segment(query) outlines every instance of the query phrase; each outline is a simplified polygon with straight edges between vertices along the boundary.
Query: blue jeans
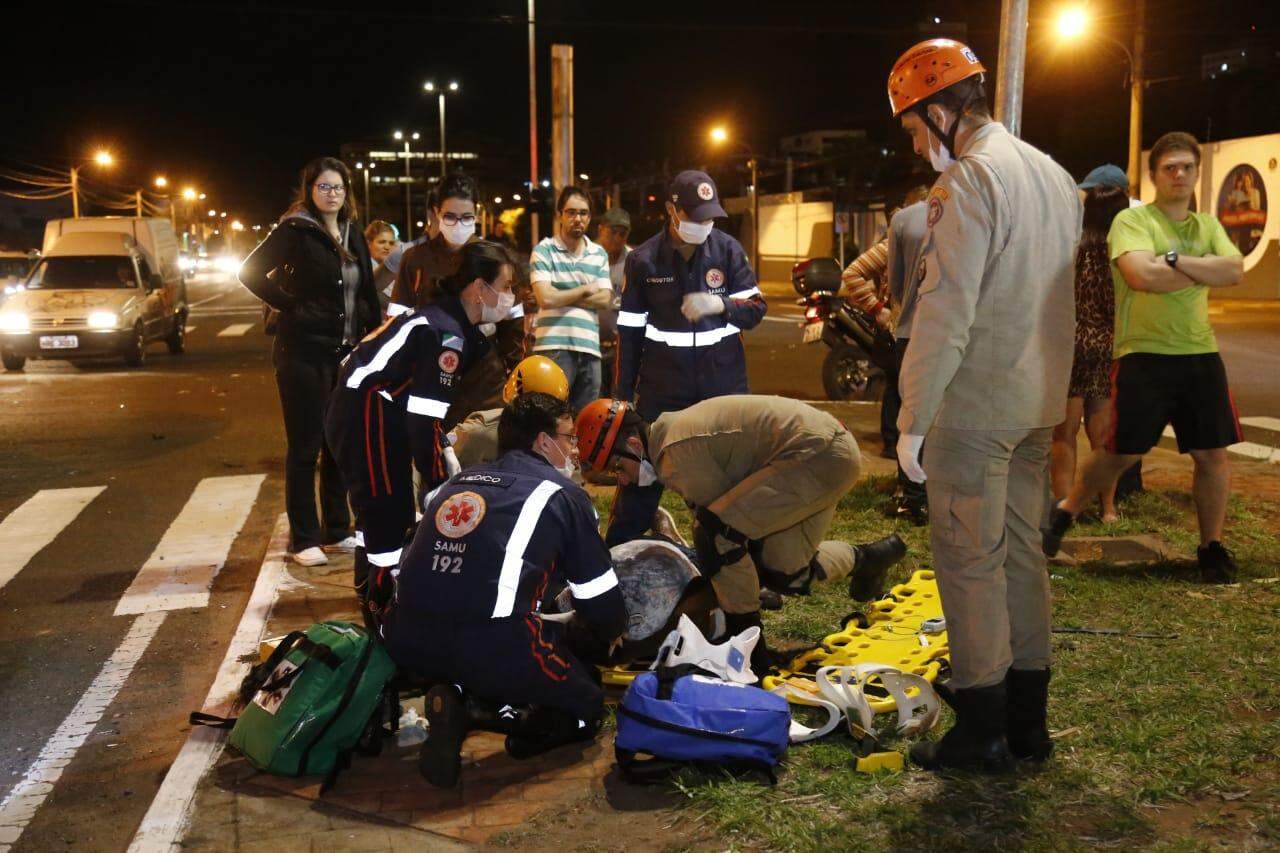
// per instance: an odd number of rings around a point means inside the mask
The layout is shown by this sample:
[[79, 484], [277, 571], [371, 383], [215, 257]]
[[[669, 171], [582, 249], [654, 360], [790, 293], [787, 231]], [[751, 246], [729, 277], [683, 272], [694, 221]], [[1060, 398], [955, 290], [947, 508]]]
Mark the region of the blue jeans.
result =
[[535, 353], [551, 358], [564, 372], [569, 384], [569, 404], [575, 415], [587, 405], [599, 398], [601, 382], [601, 360], [598, 356], [571, 350], [548, 350]]

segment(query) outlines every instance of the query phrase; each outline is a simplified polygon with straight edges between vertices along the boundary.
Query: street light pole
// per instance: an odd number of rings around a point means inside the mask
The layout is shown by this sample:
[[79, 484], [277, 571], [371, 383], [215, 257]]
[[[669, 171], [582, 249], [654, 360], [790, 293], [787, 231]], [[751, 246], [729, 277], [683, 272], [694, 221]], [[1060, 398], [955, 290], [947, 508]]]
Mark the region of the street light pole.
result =
[[530, 149], [530, 172], [529, 185], [531, 200], [530, 208], [531, 244], [536, 246], [539, 241], [539, 218], [538, 205], [531, 202], [539, 184], [537, 146], [536, 56], [535, 0], [528, 0], [528, 58], [529, 72], [528, 76]]
[[1001, 21], [996, 90], [996, 120], [1002, 123], [1011, 134], [1020, 137], [1024, 81], [1028, 10], [1028, 0], [1001, 0]]
[[753, 237], [752, 242], [752, 265], [758, 282], [761, 274], [759, 245], [760, 239], [759, 204], [758, 169], [758, 158], [752, 154], [749, 163], [751, 174], [752, 214]]
[[1140, 194], [1141, 177], [1140, 179], [1142, 140], [1141, 135], [1144, 88], [1145, 18], [1145, 0], [1136, 0], [1136, 23], [1133, 52], [1131, 56], [1129, 152], [1127, 175], [1130, 186], [1130, 196], [1137, 199]]
[[442, 180], [447, 174], [446, 119], [445, 108], [446, 110], [445, 95], [442, 90], [438, 97], [440, 133], [440, 155], [441, 159], [440, 168], [440, 175]]
[[73, 218], [77, 219], [80, 218], [78, 194], [79, 166], [72, 166], [70, 170], [70, 175], [71, 193], [73, 201]]

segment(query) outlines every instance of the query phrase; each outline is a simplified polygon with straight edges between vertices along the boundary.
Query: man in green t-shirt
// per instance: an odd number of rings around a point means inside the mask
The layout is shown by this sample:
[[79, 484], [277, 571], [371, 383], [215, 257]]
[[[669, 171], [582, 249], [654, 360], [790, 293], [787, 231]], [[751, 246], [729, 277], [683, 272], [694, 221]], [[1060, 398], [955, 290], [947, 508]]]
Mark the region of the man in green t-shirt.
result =
[[1072, 522], [1093, 496], [1112, 487], [1118, 476], [1158, 442], [1166, 425], [1172, 424], [1180, 450], [1194, 459], [1193, 493], [1202, 541], [1197, 553], [1202, 578], [1211, 583], [1233, 582], [1237, 570], [1231, 554], [1221, 544], [1230, 486], [1230, 470], [1226, 447], [1243, 439], [1208, 313], [1208, 289], [1238, 285], [1244, 272], [1241, 255], [1213, 214], [1190, 212], [1192, 196], [1199, 179], [1200, 149], [1192, 135], [1176, 132], [1163, 135], [1150, 150], [1149, 169], [1156, 191], [1156, 202], [1120, 212], [1113, 221], [1108, 240], [1115, 294], [1115, 360], [1113, 368], [1113, 431], [1106, 448], [1097, 451], [1088, 459], [1071, 493], [1053, 510], [1044, 539], [1045, 552], [1053, 557]]

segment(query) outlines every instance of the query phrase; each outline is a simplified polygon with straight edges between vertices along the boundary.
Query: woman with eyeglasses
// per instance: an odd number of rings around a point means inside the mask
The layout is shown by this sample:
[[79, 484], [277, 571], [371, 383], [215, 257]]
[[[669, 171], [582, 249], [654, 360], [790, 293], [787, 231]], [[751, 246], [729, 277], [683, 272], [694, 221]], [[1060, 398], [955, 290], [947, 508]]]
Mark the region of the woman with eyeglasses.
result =
[[[440, 281], [458, 272], [462, 247], [475, 239], [478, 193], [474, 179], [456, 172], [444, 178], [435, 190], [431, 218], [437, 233], [406, 251], [401, 261], [387, 313], [392, 316], [438, 303], [442, 298]], [[460, 382], [455, 392], [454, 402], [442, 426], [447, 432], [473, 411], [501, 406], [501, 392], [508, 373], [524, 356], [524, 312], [522, 303], [518, 300], [510, 313], [496, 324], [486, 324], [484, 331], [493, 344], [488, 353]], [[512, 258], [518, 277], [521, 266]]]
[[[324, 442], [324, 409], [335, 384], [340, 361], [381, 319], [368, 246], [356, 219], [357, 214], [347, 166], [338, 159], [326, 157], [313, 160], [304, 168], [298, 197], [277, 226], [244, 262], [239, 274], [240, 282], [279, 314], [272, 355], [284, 418], [287, 443], [286, 467], [286, 507], [291, 529], [290, 550], [296, 563], [308, 566], [326, 564], [325, 550], [355, 550], [346, 491], [338, 468]], [[315, 479], [319, 467], [321, 505], [317, 516]]]

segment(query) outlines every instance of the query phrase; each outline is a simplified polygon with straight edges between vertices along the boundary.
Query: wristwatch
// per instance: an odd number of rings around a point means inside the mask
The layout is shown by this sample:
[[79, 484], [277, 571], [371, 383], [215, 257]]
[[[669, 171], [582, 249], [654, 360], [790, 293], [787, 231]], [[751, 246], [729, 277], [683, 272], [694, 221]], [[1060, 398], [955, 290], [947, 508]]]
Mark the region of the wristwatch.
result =
[[1179, 257], [1178, 253], [1175, 251], [1169, 251], [1164, 256], [1165, 262], [1172, 268], [1176, 270]]

